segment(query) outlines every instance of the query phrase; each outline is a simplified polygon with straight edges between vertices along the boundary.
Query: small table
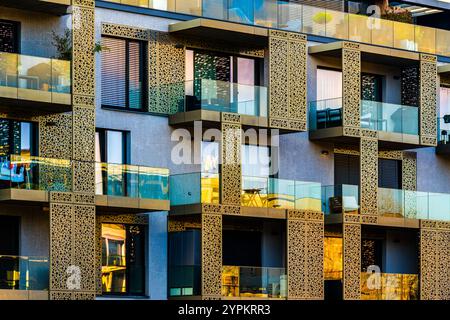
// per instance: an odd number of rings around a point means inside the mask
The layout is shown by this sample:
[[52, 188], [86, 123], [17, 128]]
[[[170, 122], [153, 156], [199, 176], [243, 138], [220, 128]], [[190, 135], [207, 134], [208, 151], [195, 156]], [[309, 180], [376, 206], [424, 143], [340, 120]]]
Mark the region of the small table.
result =
[[243, 189], [244, 193], [249, 195], [247, 205], [250, 206], [253, 204], [256, 207], [258, 207], [257, 198], [258, 196], [261, 201], [261, 202], [264, 206], [264, 201], [262, 200], [260, 192], [263, 190], [260, 188], [249, 188], [247, 189]]

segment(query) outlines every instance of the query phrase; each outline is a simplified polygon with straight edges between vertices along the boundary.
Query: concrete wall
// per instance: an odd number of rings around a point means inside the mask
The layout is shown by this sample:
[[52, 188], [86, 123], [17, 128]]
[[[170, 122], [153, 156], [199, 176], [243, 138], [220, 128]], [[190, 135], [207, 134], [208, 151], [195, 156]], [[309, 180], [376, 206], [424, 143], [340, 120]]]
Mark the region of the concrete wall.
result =
[[148, 214], [149, 218], [148, 233], [148, 251], [147, 290], [147, 295], [152, 299], [163, 300], [167, 299], [167, 280], [168, 272], [167, 267], [168, 263], [167, 248], [168, 241], [167, 236], [167, 212], [155, 212]]
[[16, 216], [20, 217], [20, 250], [19, 255], [23, 256], [48, 257], [49, 255], [49, 217], [48, 212], [42, 211], [40, 207], [26, 206], [13, 206], [2, 204], [0, 207], [0, 215], [12, 216]]
[[383, 264], [382, 272], [389, 273], [418, 274], [419, 273], [418, 266], [418, 258], [417, 233], [413, 231], [407, 232], [403, 230], [386, 230], [386, 240], [384, 241]]
[[38, 12], [28, 11], [4, 7], [0, 7], [0, 19], [9, 20], [20, 22], [21, 46], [21, 54], [43, 57], [54, 57], [56, 53], [55, 47], [52, 44], [52, 31], [54, 31], [58, 34], [62, 34], [63, 30], [71, 27], [71, 20], [69, 15], [59, 17], [54, 15], [50, 15]]

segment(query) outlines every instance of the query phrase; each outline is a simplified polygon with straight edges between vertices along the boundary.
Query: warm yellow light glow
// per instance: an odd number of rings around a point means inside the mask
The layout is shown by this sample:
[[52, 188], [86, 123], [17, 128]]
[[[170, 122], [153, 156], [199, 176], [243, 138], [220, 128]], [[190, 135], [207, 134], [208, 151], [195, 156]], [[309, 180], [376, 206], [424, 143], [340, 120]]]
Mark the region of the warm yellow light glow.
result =
[[342, 279], [343, 261], [343, 239], [335, 237], [324, 237], [324, 280], [338, 280]]

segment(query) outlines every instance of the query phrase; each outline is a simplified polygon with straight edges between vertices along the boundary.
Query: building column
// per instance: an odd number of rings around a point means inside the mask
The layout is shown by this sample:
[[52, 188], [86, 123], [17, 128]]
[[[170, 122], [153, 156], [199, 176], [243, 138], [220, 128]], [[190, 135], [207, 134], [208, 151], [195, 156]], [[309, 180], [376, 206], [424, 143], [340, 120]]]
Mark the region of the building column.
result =
[[[96, 286], [95, 223], [95, 165], [94, 161], [95, 129], [95, 106], [94, 102], [95, 90], [94, 49], [94, 0], [72, 0], [72, 113], [71, 126], [62, 129], [59, 133], [67, 138], [53, 136], [57, 144], [70, 142], [70, 145], [60, 146], [63, 154], [67, 152], [63, 150], [70, 150], [72, 178], [71, 192], [50, 192], [50, 299], [94, 299]], [[57, 116], [59, 120], [65, 116]], [[70, 132], [71, 138], [67, 137]]]
[[420, 54], [420, 110], [419, 108], [420, 116], [420, 142], [422, 145], [433, 146], [437, 146], [437, 94], [438, 86], [437, 63], [437, 56], [425, 54]]
[[287, 215], [287, 291], [287, 298], [291, 300], [300, 299], [307, 299], [322, 300], [324, 297], [323, 256], [324, 250], [324, 221], [322, 212], [305, 212], [297, 210], [288, 210]]

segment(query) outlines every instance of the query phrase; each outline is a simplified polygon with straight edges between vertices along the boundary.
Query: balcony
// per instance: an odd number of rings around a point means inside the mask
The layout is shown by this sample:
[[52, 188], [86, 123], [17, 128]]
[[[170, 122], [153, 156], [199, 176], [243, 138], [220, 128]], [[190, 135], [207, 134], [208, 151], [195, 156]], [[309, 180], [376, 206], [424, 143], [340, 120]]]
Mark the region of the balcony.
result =
[[49, 276], [49, 261], [47, 257], [34, 257], [20, 256], [0, 255], [0, 300], [48, 300]]
[[[241, 201], [242, 215], [257, 217], [284, 218], [288, 209], [319, 211], [321, 210], [321, 187], [320, 183], [298, 181], [264, 177], [242, 176]], [[200, 212], [201, 208], [200, 204], [220, 204], [220, 175], [216, 173], [188, 173], [173, 175], [170, 178], [171, 192], [170, 196], [172, 209], [177, 207], [174, 211], [178, 212], [191, 213]]]
[[247, 299], [251, 298], [260, 299], [287, 299], [287, 274], [285, 268], [254, 267], [240, 266], [222, 266], [222, 297], [225, 299]]
[[298, 181], [274, 178], [246, 176], [242, 176], [242, 190], [241, 205], [244, 207], [282, 209], [289, 209], [304, 210], [321, 211], [321, 187], [320, 183]]
[[[418, 220], [450, 221], [450, 194], [425, 192], [396, 189], [384, 188], [378, 187], [378, 224], [384, 225], [417, 228], [419, 227]], [[326, 222], [331, 223], [338, 223], [342, 222], [342, 215], [349, 213], [358, 214], [360, 206], [359, 193], [359, 187], [355, 185], [322, 186], [322, 209], [326, 217]]]
[[[123, 210], [140, 212], [157, 211], [169, 211], [169, 173], [168, 169], [129, 165], [100, 163], [95, 163], [96, 193], [96, 205], [100, 211], [109, 210], [119, 211]], [[49, 192], [55, 191], [62, 192], [72, 192], [72, 161], [68, 160], [14, 155], [4, 157], [0, 157], [0, 200], [12, 202], [24, 201], [41, 203], [49, 201]]]
[[178, 113], [170, 117], [170, 125], [177, 125], [184, 124], [195, 121], [202, 121], [206, 123], [219, 123], [221, 120], [221, 112], [240, 114], [244, 125], [267, 126], [268, 100], [267, 88], [262, 86], [247, 85], [223, 81], [207, 79], [197, 79], [199, 80], [188, 81], [184, 83], [185, 97], [178, 102]]
[[379, 216], [389, 218], [415, 219], [419, 219], [441, 221], [450, 221], [450, 194], [413, 191], [397, 189], [379, 188], [378, 191], [378, 206]]
[[361, 275], [361, 300], [419, 300], [419, 275], [415, 274], [404, 274], [382, 273], [377, 275], [375, 274], [369, 274], [364, 271]]
[[[414, 146], [419, 144], [419, 107], [401, 105], [367, 100], [361, 100], [360, 128], [374, 130], [378, 131], [378, 138], [383, 146], [395, 148], [402, 147]], [[343, 141], [356, 143], [351, 137], [343, 137], [343, 110], [342, 97], [335, 99], [315, 101], [309, 103], [310, 129], [310, 135], [311, 139], [325, 139], [336, 142]]]
[[99, 210], [112, 210], [116, 211], [125, 210], [128, 212], [133, 209], [138, 212], [159, 211], [168, 211], [170, 207], [169, 196], [169, 170], [162, 168], [155, 168], [143, 166], [103, 163], [96, 163], [96, 203]]
[[2, 201], [15, 202], [49, 202], [49, 191], [70, 192], [72, 188], [72, 165], [70, 160], [55, 159], [25, 156], [11, 155], [9, 156], [0, 157], [0, 198]]
[[1, 110], [4, 112], [13, 112], [22, 111], [28, 114], [33, 113], [52, 113], [69, 111], [71, 103], [71, 63], [68, 61], [24, 55], [0, 52], [0, 101], [2, 105]]
[[68, 8], [71, 4], [71, 0], [19, 0], [21, 1], [13, 0], [3, 0], [1, 4], [3, 6], [15, 8], [20, 9], [30, 10], [39, 12], [48, 13], [60, 16], [66, 14]]
[[214, 0], [192, 1], [180, 0], [156, 2], [128, 0], [108, 0], [106, 1], [130, 5], [137, 5], [148, 8], [167, 11], [242, 24], [302, 33], [336, 39], [353, 41], [403, 50], [450, 56], [450, 31], [371, 17], [346, 13], [342, 12], [285, 1], [267, 0], [262, 2], [258, 0], [244, 1], [220, 1]]

